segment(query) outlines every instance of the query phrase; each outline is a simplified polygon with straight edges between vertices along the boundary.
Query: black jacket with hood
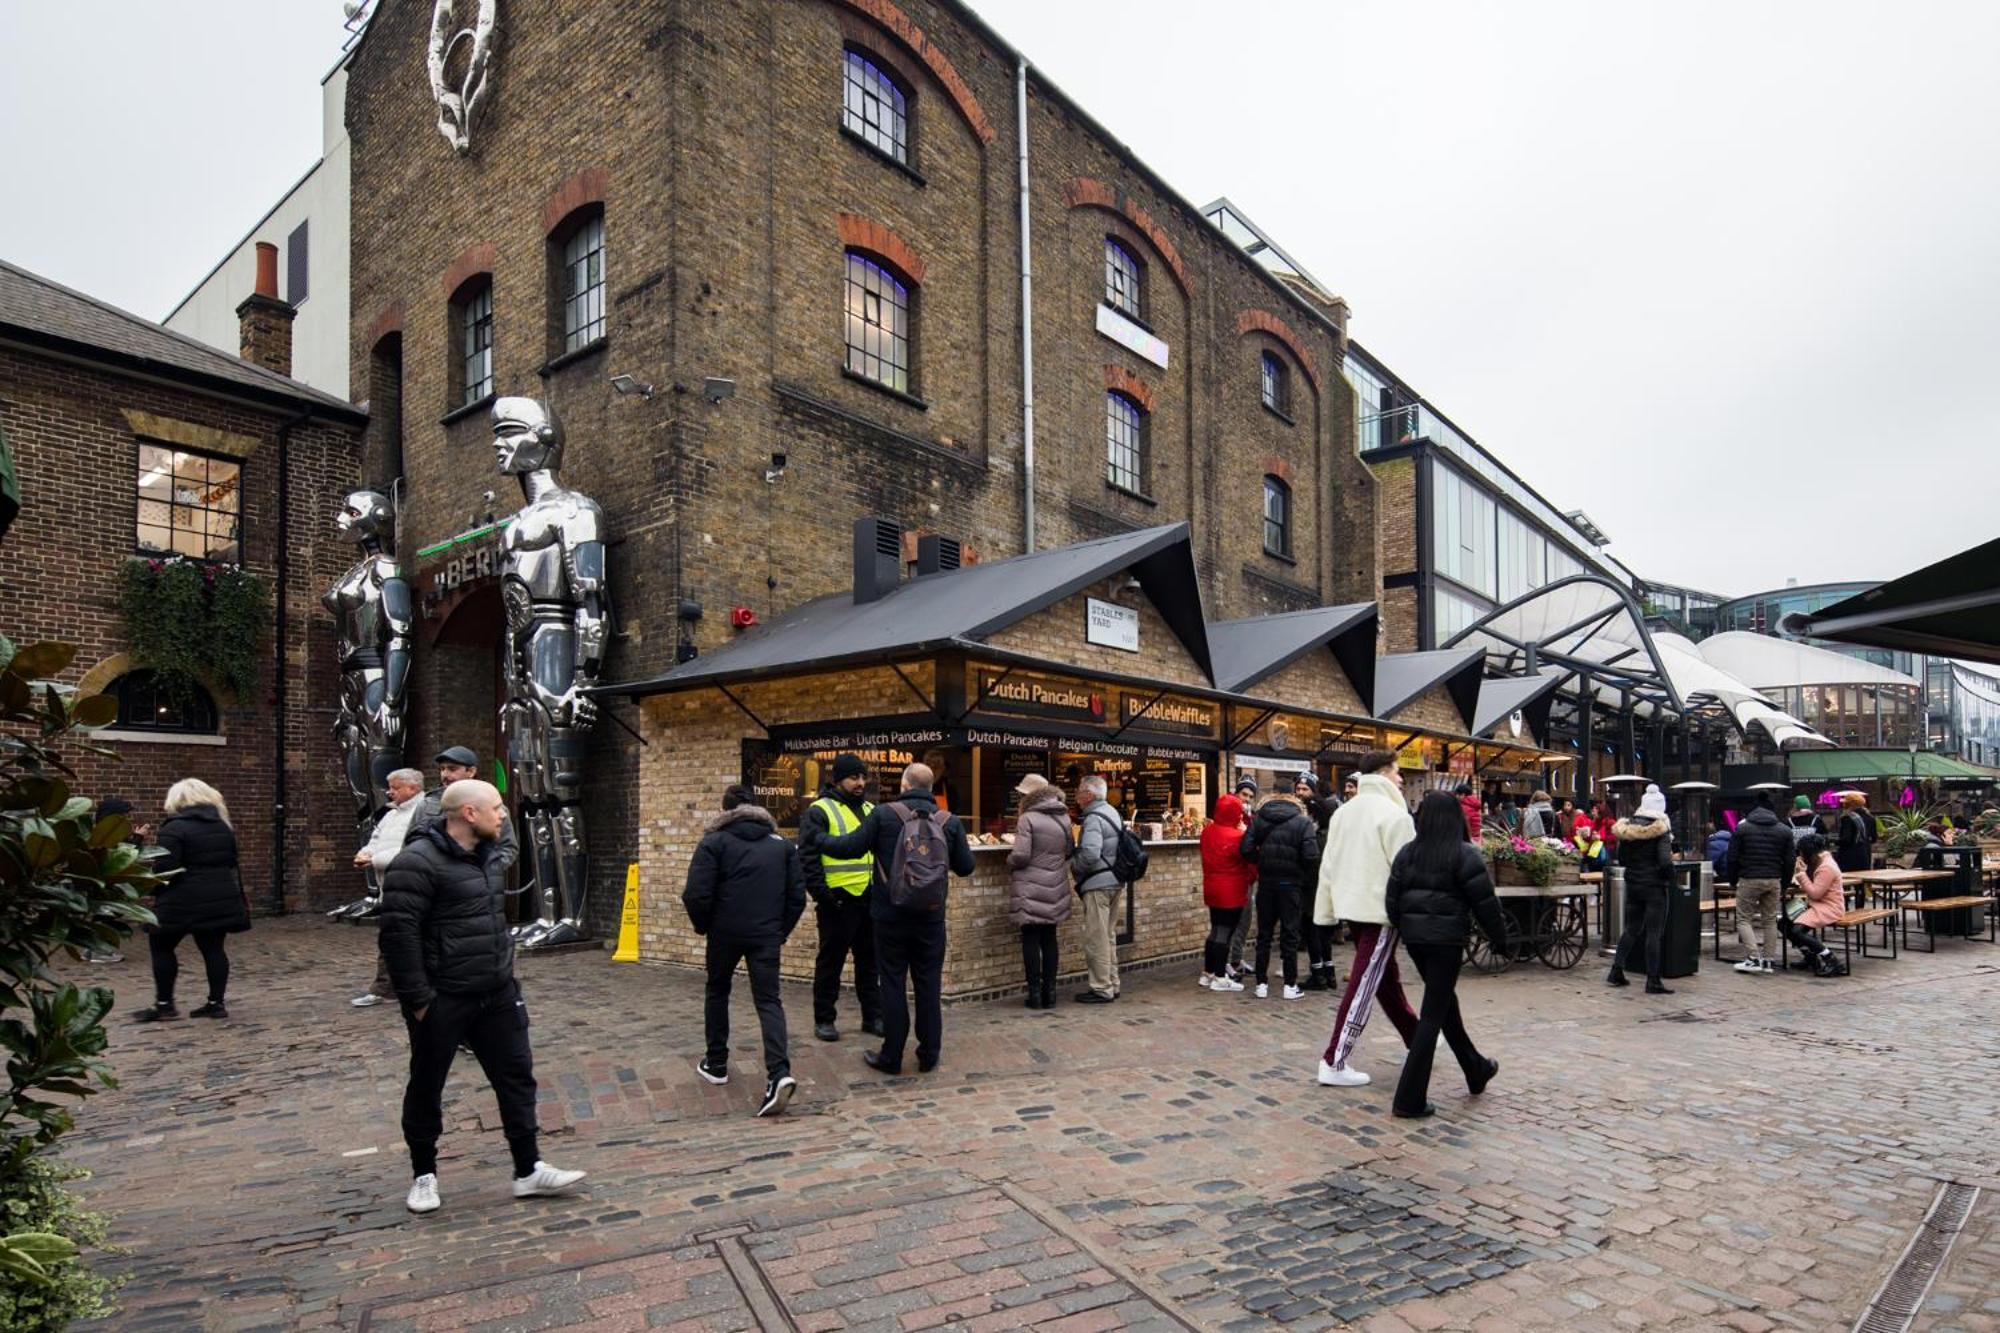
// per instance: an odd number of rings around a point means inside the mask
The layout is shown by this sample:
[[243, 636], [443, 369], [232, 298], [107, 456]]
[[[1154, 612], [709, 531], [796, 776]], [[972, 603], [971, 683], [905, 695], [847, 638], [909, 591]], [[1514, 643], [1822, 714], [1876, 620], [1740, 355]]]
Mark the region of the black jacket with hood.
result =
[[1316, 884], [1316, 870], [1322, 855], [1318, 831], [1312, 818], [1287, 794], [1273, 795], [1259, 808], [1241, 844], [1241, 855], [1258, 866], [1260, 884], [1301, 888]]
[[158, 832], [158, 842], [166, 854], [152, 867], [156, 873], [179, 871], [155, 894], [155, 913], [160, 929], [247, 931], [251, 925], [239, 872], [237, 843], [233, 830], [213, 805], [195, 805], [165, 819]]
[[1625, 872], [1625, 889], [1628, 900], [1642, 894], [1665, 895], [1672, 881], [1673, 861], [1669, 824], [1665, 818], [1642, 812], [1615, 822], [1616, 859]]
[[[839, 858], [849, 858], [872, 852], [875, 859], [873, 887], [870, 894], [872, 919], [879, 922], [934, 921], [941, 919], [933, 914], [906, 912], [894, 904], [883, 887], [894, 861], [895, 850], [903, 824], [886, 802], [876, 805], [861, 827], [848, 835], [827, 838], [820, 846], [823, 853]], [[975, 866], [968, 838], [959, 819], [953, 814], [943, 828], [950, 872], [961, 877], [971, 876]], [[919, 818], [927, 818], [939, 808], [932, 792], [927, 789], [912, 789], [901, 793], [896, 799], [909, 807]]]
[[1416, 946], [1462, 946], [1468, 942], [1474, 916], [1500, 956], [1508, 951], [1508, 930], [1505, 916], [1497, 899], [1485, 859], [1478, 847], [1468, 842], [1461, 847], [1454, 871], [1443, 879], [1417, 876], [1413, 866], [1415, 843], [1401, 847], [1393, 861], [1384, 898], [1389, 925], [1399, 931], [1405, 944]]
[[469, 851], [451, 839], [444, 824], [432, 824], [418, 840], [408, 843], [384, 873], [379, 943], [399, 999], [416, 1009], [429, 1005], [437, 994], [485, 994], [512, 981], [513, 942], [505, 910], [505, 873], [495, 841], [480, 841]]
[[[832, 834], [825, 813], [817, 807], [817, 800], [800, 812], [798, 842], [803, 880], [807, 894], [815, 902], [821, 902], [828, 894], [823, 857], [823, 841]], [[820, 794], [820, 799], [831, 799], [846, 807], [858, 823], [864, 816], [863, 806], [869, 804], [864, 797], [849, 797], [834, 783], [826, 783]], [[866, 891], [858, 897], [868, 896]]]
[[1760, 807], [1739, 824], [1730, 843], [1726, 859], [1727, 881], [1733, 889], [1742, 879], [1775, 880], [1787, 885], [1791, 882], [1797, 864], [1796, 837], [1789, 826], [1780, 822], [1771, 809]]
[[748, 943], [777, 944], [787, 939], [804, 910], [806, 899], [797, 848], [778, 834], [774, 819], [763, 807], [743, 804], [720, 814], [699, 843], [689, 865], [683, 900], [695, 932]]
[[1875, 822], [1872, 813], [1864, 806], [1850, 806], [1841, 813], [1836, 825], [1835, 857], [1838, 868], [1845, 872], [1867, 871], [1872, 867], [1872, 847], [1875, 831]]

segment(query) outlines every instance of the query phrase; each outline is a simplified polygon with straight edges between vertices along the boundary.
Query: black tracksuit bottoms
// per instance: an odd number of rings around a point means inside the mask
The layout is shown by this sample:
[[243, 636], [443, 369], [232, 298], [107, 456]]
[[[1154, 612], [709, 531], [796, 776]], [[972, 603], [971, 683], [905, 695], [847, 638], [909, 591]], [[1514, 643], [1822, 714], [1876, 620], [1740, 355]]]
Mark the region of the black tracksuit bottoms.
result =
[[829, 1025], [835, 1024], [841, 980], [848, 958], [852, 954], [856, 994], [864, 1027], [879, 1019], [878, 976], [869, 893], [856, 896], [840, 889], [827, 889], [815, 906], [818, 937], [813, 990], [814, 1024]]
[[1278, 934], [1283, 981], [1288, 985], [1295, 985], [1298, 980], [1297, 956], [1302, 893], [1298, 885], [1268, 884], [1260, 881], [1257, 887], [1257, 934], [1255, 956], [1255, 973], [1258, 984], [1267, 983], [1274, 933]]
[[707, 938], [707, 976], [705, 1014], [707, 1061], [711, 1068], [726, 1067], [729, 1051], [729, 1004], [733, 974], [739, 960], [744, 963], [761, 1032], [766, 1072], [771, 1080], [789, 1074], [788, 1037], [780, 990], [780, 940], [746, 941], [711, 935]]
[[1621, 972], [1643, 963], [1649, 984], [1659, 984], [1661, 979], [1661, 960], [1667, 910], [1667, 895], [1663, 889], [1642, 889], [1627, 894], [1625, 906], [1625, 922], [1612, 964], [1613, 970]]
[[914, 993], [916, 1052], [920, 1066], [935, 1064], [942, 1044], [941, 970], [946, 947], [946, 928], [943, 918], [877, 921], [875, 939], [880, 981], [884, 1036], [881, 1051], [886, 1068], [899, 1071], [910, 1028], [910, 1015], [905, 996], [906, 980]]
[[517, 1178], [532, 1174], [538, 1159], [536, 1093], [528, 1031], [529, 1017], [516, 980], [511, 979], [494, 989], [474, 994], [437, 993], [421, 1021], [407, 1002], [401, 1005], [411, 1041], [410, 1071], [402, 1111], [402, 1126], [415, 1177], [437, 1172], [437, 1143], [442, 1130], [442, 1093], [455, 1055], [461, 1042], [471, 1048], [494, 1091]]
[[179, 969], [177, 950], [182, 939], [192, 936], [204, 962], [210, 1001], [224, 1001], [230, 970], [224, 944], [226, 932], [219, 930], [159, 927], [149, 934], [148, 944], [156, 992], [156, 1001], [165, 1005], [173, 1002]]
[[1464, 955], [1464, 945], [1423, 945], [1404, 943], [1424, 983], [1418, 1024], [1393, 1099], [1395, 1107], [1416, 1114], [1425, 1106], [1438, 1039], [1442, 1035], [1468, 1081], [1486, 1076], [1487, 1064], [1465, 1029], [1455, 991]]

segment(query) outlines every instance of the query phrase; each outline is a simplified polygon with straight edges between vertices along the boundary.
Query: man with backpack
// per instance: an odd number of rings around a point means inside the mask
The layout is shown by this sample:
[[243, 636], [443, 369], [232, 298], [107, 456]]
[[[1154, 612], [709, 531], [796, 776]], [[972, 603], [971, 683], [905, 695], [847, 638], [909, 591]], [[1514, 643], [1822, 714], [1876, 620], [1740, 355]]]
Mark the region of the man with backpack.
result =
[[932, 791], [935, 776], [929, 766], [914, 762], [903, 771], [898, 799], [875, 806], [852, 832], [827, 837], [820, 845], [822, 855], [846, 861], [871, 853], [875, 880], [871, 894], [884, 1042], [879, 1050], [863, 1052], [864, 1063], [881, 1072], [900, 1075], [904, 1048], [910, 1031], [910, 1010], [905, 995], [906, 980], [914, 993], [918, 1070], [929, 1073], [939, 1062], [942, 1033], [941, 972], [946, 946], [945, 912], [950, 875], [971, 876], [975, 862], [960, 819], [940, 809]]
[[1120, 813], [1107, 799], [1107, 783], [1100, 774], [1082, 779], [1075, 798], [1080, 809], [1078, 845], [1072, 855], [1072, 868], [1085, 911], [1084, 943], [1089, 987], [1075, 996], [1076, 1003], [1104, 1004], [1116, 1001], [1120, 989], [1116, 948], [1117, 923], [1122, 914], [1124, 890], [1145, 871], [1144, 847], [1126, 827]]

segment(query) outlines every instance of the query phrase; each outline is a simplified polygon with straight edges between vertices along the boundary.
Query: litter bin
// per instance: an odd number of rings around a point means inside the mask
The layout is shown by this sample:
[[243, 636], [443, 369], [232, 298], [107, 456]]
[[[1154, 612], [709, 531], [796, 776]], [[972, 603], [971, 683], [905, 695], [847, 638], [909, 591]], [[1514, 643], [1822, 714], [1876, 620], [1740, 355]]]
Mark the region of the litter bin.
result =
[[1662, 946], [1662, 976], [1670, 979], [1694, 975], [1698, 970], [1702, 944], [1700, 907], [1704, 871], [1710, 869], [1706, 861], [1675, 861], [1673, 878], [1669, 885], [1665, 934]]
[[1608, 863], [1603, 870], [1603, 879], [1600, 885], [1600, 909], [1601, 951], [1607, 955], [1614, 954], [1624, 927], [1624, 867]]
[[[1919, 869], [1953, 871], [1953, 879], [1926, 882], [1919, 887], [1919, 900], [1947, 897], [1982, 896], [1982, 850], [1977, 846], [1926, 846], [1919, 850], [1916, 864]], [[1941, 936], [1971, 937], [1976, 933], [1974, 908], [1958, 908], [1936, 914], [1935, 933]]]

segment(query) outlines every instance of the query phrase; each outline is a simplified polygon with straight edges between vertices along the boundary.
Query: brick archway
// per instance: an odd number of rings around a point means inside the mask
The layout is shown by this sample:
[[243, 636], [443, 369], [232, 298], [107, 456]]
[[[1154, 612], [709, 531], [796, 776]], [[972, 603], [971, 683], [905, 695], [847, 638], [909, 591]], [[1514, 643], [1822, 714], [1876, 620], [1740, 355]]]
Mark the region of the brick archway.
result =
[[1236, 330], [1239, 335], [1260, 332], [1272, 337], [1286, 347], [1312, 385], [1317, 398], [1321, 394], [1323, 386], [1318, 372], [1300, 340], [1292, 329], [1278, 317], [1260, 309], [1246, 309], [1239, 312], [1236, 321]]
[[948, 99], [983, 145], [990, 144], [996, 134], [975, 94], [946, 55], [905, 12], [889, 0], [837, 0], [847, 8], [867, 17], [878, 25], [920, 61], [943, 89]]
[[842, 212], [837, 215], [837, 227], [844, 247], [868, 251], [886, 260], [914, 284], [921, 286], [926, 272], [926, 263], [912, 246], [887, 226], [856, 214]]
[[1069, 181], [1065, 188], [1065, 200], [1071, 209], [1091, 207], [1110, 212], [1122, 218], [1139, 231], [1157, 253], [1185, 295], [1192, 296], [1192, 279], [1185, 262], [1170, 237], [1145, 208], [1111, 185], [1091, 178], [1077, 177]]

